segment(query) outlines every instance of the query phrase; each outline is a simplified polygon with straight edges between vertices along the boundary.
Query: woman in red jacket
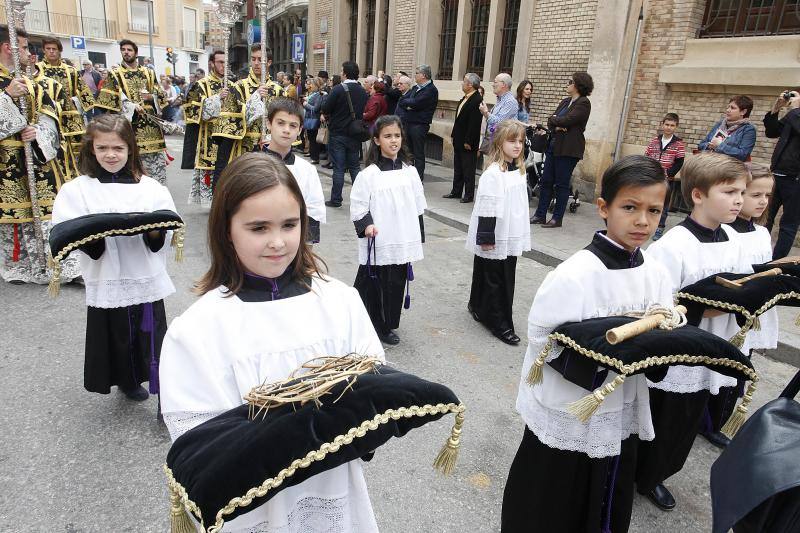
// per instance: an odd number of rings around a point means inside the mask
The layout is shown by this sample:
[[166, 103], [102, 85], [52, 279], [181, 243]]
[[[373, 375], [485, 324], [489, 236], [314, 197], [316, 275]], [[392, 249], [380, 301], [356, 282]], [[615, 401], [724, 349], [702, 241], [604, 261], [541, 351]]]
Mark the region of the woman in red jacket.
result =
[[365, 106], [363, 114], [363, 120], [369, 127], [371, 132], [376, 120], [380, 117], [387, 114], [388, 110], [388, 105], [384, 93], [385, 89], [385, 85], [383, 81], [375, 81], [370, 90], [370, 96]]

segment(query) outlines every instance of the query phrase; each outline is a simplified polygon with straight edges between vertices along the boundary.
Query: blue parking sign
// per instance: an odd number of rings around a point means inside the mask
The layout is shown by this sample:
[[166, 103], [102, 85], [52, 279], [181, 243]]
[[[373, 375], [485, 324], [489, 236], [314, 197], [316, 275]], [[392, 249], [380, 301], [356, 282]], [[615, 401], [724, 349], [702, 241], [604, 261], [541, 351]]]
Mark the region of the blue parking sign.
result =
[[86, 39], [82, 36], [71, 36], [71, 43], [72, 49], [77, 50], [86, 50]]
[[306, 35], [304, 32], [299, 34], [293, 34], [292, 47], [292, 63], [304, 63], [305, 41]]

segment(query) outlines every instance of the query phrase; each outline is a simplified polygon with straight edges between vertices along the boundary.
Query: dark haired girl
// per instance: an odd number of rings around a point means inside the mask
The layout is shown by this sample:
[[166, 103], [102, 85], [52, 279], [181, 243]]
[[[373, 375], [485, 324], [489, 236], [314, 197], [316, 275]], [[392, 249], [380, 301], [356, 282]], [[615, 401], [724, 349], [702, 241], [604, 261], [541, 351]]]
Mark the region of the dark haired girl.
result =
[[[322, 275], [322, 264], [305, 241], [308, 219], [302, 194], [295, 179], [283, 163], [264, 153], [246, 153], [229, 164], [220, 177], [209, 217], [208, 232], [211, 266], [195, 288], [201, 297], [172, 323], [164, 342], [161, 372], [163, 418], [173, 440], [197, 425], [243, 403], [242, 397], [255, 385], [285, 379], [292, 370], [317, 357], [355, 353], [383, 358], [384, 352], [356, 291], [336, 280]], [[226, 531], [258, 531], [268, 525], [269, 531], [311, 531], [323, 524], [330, 531], [377, 531], [360, 460], [355, 460], [282, 490], [262, 505], [226, 523]]]
[[[405, 292], [407, 309], [410, 304], [409, 283], [413, 278], [412, 262], [423, 259], [424, 228], [422, 216], [427, 206], [421, 181], [416, 169], [408, 163], [408, 157], [403, 144], [404, 136], [400, 118], [395, 115], [386, 115], [377, 119], [367, 157], [367, 168], [361, 172], [351, 191], [351, 219], [354, 223], [359, 240], [359, 267], [355, 284], [364, 301], [379, 337], [385, 343], [394, 345], [399, 343], [399, 338], [393, 330], [398, 328]], [[379, 284], [379, 295], [371, 286]]]
[[[148, 397], [148, 391], [140, 385], [149, 380], [151, 393], [157, 393], [158, 360], [162, 341], [167, 328], [163, 298], [176, 292], [165, 267], [168, 247], [165, 242], [171, 232], [155, 230], [142, 235], [109, 237], [89, 243], [80, 248], [79, 256], [86, 289], [87, 316], [84, 385], [88, 391], [109, 394], [111, 386], [118, 386], [131, 400], [142, 401]], [[53, 224], [90, 214], [148, 212], [165, 209], [175, 211], [175, 205], [168, 190], [152, 178], [143, 175], [134, 133], [128, 120], [122, 115], [109, 114], [97, 117], [89, 125], [83, 138], [80, 160], [82, 175], [63, 185], [56, 198], [53, 210]]]

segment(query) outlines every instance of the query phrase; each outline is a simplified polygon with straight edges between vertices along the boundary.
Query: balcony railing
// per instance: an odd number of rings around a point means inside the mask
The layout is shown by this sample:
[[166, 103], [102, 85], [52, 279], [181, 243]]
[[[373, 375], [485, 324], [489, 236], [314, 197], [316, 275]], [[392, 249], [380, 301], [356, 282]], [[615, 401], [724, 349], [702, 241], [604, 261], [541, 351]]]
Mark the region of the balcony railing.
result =
[[698, 31], [698, 38], [758, 36], [794, 34], [800, 33], [800, 0], [707, 0], [702, 26]]
[[[118, 35], [118, 27], [116, 21], [56, 13], [50, 13], [45, 11], [26, 9], [25, 28], [30, 34], [43, 34], [80, 35], [90, 38], [99, 38], [116, 39]], [[4, 9], [0, 13], [0, 23], [7, 24], [7, 19]]]
[[[129, 21], [128, 26], [128, 31], [140, 33], [149, 33], [149, 25], [147, 21]], [[153, 28], [153, 33], [158, 35], [158, 27], [154, 25]]]
[[309, 4], [309, 0], [272, 0], [268, 2], [267, 11], [267, 19], [270, 20], [281, 15], [292, 8], [297, 8], [298, 10], [307, 9]]
[[185, 31], [181, 31], [182, 47], [187, 48], [201, 50], [205, 48], [206, 44], [206, 37], [205, 33], [190, 31]]

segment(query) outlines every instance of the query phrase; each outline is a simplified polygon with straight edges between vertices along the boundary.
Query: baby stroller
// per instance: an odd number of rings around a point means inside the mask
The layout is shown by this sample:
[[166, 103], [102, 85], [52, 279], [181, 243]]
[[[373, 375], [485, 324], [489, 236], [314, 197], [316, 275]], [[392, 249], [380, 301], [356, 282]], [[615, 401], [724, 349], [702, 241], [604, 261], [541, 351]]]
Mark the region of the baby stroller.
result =
[[[526, 126], [525, 158], [528, 180], [528, 195], [530, 201], [534, 196], [539, 197], [539, 185], [543, 172], [546, 155], [546, 150], [550, 141], [551, 133], [546, 127], [541, 124]], [[577, 189], [573, 189], [571, 197], [572, 199], [568, 207], [569, 213], [575, 213], [581, 203]], [[548, 207], [548, 211], [552, 213], [555, 206], [555, 198], [553, 198]], [[543, 132], [543, 134], [537, 134], [537, 132]]]

